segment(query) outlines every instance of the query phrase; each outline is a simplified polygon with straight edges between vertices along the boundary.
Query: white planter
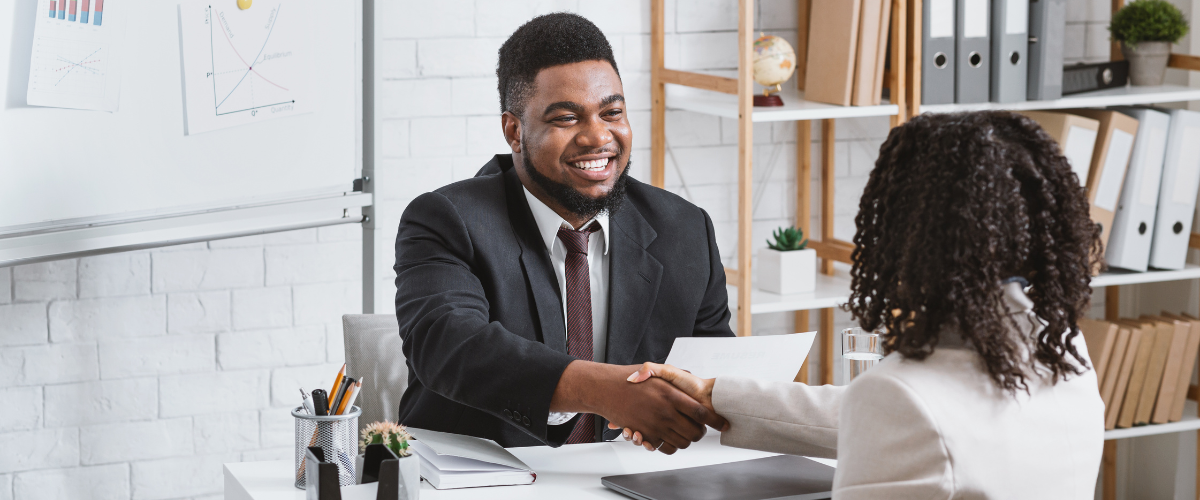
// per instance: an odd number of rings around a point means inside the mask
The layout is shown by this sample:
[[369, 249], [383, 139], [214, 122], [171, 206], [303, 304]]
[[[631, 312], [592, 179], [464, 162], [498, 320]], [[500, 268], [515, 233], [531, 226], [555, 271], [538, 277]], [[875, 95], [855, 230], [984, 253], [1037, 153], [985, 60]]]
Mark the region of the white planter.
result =
[[780, 294], [790, 294], [810, 292], [815, 291], [816, 251], [812, 249], [789, 251], [783, 252], [765, 248], [758, 251], [758, 260], [756, 268], [757, 287], [765, 291]]

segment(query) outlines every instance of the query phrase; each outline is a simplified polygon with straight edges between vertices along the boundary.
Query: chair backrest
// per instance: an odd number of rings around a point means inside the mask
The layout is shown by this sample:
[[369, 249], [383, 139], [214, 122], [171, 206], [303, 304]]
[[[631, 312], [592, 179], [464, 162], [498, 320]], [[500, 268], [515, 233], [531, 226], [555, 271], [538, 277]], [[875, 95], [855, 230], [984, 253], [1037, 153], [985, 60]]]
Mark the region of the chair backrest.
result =
[[359, 421], [359, 430], [376, 421], [397, 421], [398, 404], [408, 385], [408, 370], [402, 349], [403, 343], [399, 333], [398, 323], [394, 314], [343, 314], [343, 332], [347, 375], [364, 380], [364, 387], [356, 402], [362, 411]]

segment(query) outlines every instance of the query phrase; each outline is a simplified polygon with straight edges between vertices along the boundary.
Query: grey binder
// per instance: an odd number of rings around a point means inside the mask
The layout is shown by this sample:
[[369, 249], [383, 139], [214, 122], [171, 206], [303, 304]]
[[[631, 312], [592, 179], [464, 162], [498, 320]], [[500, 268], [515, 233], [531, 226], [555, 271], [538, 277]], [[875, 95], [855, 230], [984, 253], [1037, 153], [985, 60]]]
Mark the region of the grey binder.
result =
[[955, 103], [980, 103], [989, 101], [990, 69], [990, 4], [990, 0], [957, 0], [956, 17], [956, 56]]
[[1030, 0], [1029, 21], [1029, 60], [1027, 94], [1028, 100], [1050, 100], [1062, 98], [1063, 57], [1066, 5], [1066, 0]]
[[925, 0], [923, 4], [922, 63], [921, 69], [922, 87], [922, 104], [949, 104], [954, 102], [955, 74], [955, 0]]
[[604, 486], [624, 495], [640, 500], [765, 500], [769, 499], [816, 500], [831, 498], [833, 480], [835, 469], [803, 457], [787, 455], [715, 465], [657, 472], [601, 477]]
[[1027, 73], [1028, 21], [1029, 0], [992, 0], [990, 98], [992, 102], [1005, 103], [1022, 102], [1026, 100]]

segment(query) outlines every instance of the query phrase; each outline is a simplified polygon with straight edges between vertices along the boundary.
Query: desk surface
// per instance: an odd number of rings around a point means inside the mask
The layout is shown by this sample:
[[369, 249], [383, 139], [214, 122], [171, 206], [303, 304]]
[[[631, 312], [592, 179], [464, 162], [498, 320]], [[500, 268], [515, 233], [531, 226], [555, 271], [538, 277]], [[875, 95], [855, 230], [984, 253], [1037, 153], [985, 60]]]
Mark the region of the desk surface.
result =
[[[614, 442], [572, 445], [555, 448], [541, 446], [514, 448], [509, 450], [538, 473], [534, 485], [446, 490], [436, 490], [426, 482], [422, 483], [421, 500], [494, 499], [541, 499], [586, 498], [618, 499], [627, 498], [601, 486], [599, 478], [604, 476], [676, 469], [769, 457], [777, 454], [726, 447], [719, 445], [719, 434], [710, 430], [708, 437], [671, 456], [649, 452], [622, 440]], [[293, 487], [293, 465], [291, 461], [225, 463], [225, 500], [304, 500], [304, 492]], [[362, 491], [364, 498], [375, 499], [373, 491]], [[837, 465], [835, 460], [814, 459], [830, 465]]]

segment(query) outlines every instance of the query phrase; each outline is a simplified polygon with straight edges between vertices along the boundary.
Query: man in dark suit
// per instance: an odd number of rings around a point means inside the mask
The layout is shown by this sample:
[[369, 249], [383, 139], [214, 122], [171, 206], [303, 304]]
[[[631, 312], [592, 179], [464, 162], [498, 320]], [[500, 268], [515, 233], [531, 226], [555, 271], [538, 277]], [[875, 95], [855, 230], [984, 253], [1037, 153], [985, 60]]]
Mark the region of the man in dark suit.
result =
[[724, 275], [710, 219], [703, 210], [672, 194], [628, 177], [632, 135], [626, 116], [622, 85], [608, 41], [592, 23], [571, 13], [536, 17], [516, 31], [499, 51], [498, 73], [503, 132], [513, 154], [497, 155], [474, 177], [420, 196], [409, 204], [400, 223], [396, 245], [396, 310], [411, 376], [399, 410], [400, 422], [416, 427], [490, 438], [505, 446], [591, 442], [615, 437], [620, 431], [605, 428], [606, 419], [641, 431], [646, 442], [668, 454], [704, 436], [704, 423], [719, 428], [725, 422], [705, 407], [658, 378], [636, 385], [625, 380], [645, 361], [664, 361], [677, 336], [731, 336]]

